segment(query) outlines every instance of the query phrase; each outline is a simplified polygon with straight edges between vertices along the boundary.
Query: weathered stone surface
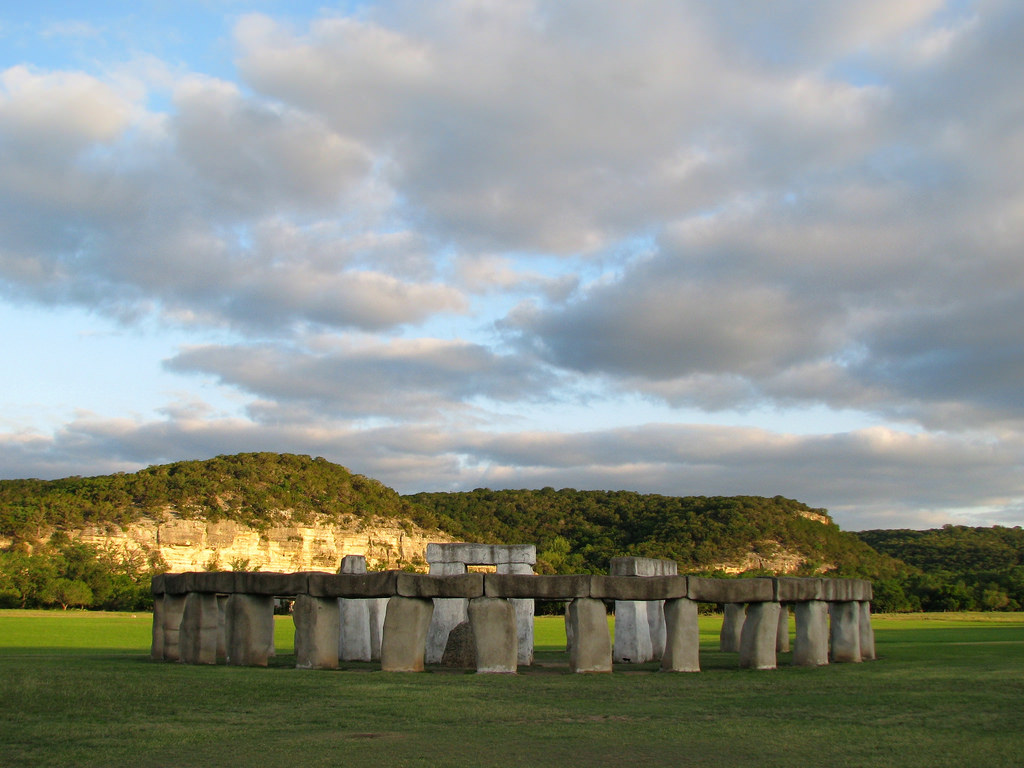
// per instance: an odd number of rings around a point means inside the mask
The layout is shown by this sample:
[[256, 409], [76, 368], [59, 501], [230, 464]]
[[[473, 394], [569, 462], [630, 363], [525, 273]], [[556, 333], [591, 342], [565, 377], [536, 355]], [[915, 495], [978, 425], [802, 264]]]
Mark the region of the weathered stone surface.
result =
[[383, 628], [386, 614], [387, 598], [374, 598], [368, 600], [369, 622], [371, 650], [371, 660], [379, 660], [380, 656], [383, 633]]
[[740, 653], [739, 664], [741, 668], [764, 670], [775, 669], [777, 665], [776, 648], [778, 632], [780, 604], [775, 602], [756, 602], [748, 605], [741, 633]]
[[164, 596], [162, 591], [158, 593], [154, 592], [155, 596], [154, 601], [151, 646], [151, 658], [155, 660], [164, 660], [164, 638], [165, 634], [164, 621]]
[[230, 596], [223, 594], [217, 594], [218, 618], [218, 633], [217, 650], [216, 654], [218, 659], [227, 659], [227, 604]]
[[777, 631], [776, 648], [776, 652], [787, 653], [790, 651], [789, 616], [789, 609], [787, 605], [781, 604], [780, 606]]
[[746, 604], [740, 603], [725, 603], [724, 608], [723, 622], [720, 632], [720, 650], [724, 652], [736, 653], [740, 652], [742, 627], [745, 619]]
[[180, 661], [191, 664], [216, 664], [216, 658], [218, 627], [218, 613], [216, 595], [209, 593], [193, 592], [186, 595], [179, 636]]
[[[434, 602], [434, 609], [427, 635], [425, 650], [425, 661], [429, 664], [439, 663], [443, 657], [448, 637], [452, 629], [462, 623], [468, 621], [468, 598], [436, 598]], [[460, 576], [466, 574], [467, 568], [465, 564], [460, 562], [436, 562], [430, 564], [430, 575], [440, 577]]]
[[871, 583], [865, 580], [853, 579], [822, 579], [822, 599], [831, 602], [845, 602], [871, 600]]
[[871, 613], [870, 602], [865, 600], [859, 603], [859, 636], [860, 652], [862, 660], [867, 661], [876, 659], [874, 635], [873, 629], [871, 623]]
[[515, 609], [509, 601], [499, 598], [480, 597], [470, 600], [468, 612], [476, 649], [476, 668], [478, 673], [513, 673], [517, 672], [518, 656], [518, 647]]
[[[534, 655], [534, 626], [535, 600], [531, 597], [508, 599], [515, 612], [518, 649], [518, 664], [522, 666], [528, 666], [533, 663]], [[496, 565], [497, 574], [517, 575], [528, 578], [534, 576], [532, 565], [526, 563], [512, 562], [510, 563], [500, 563]]]
[[397, 577], [397, 592], [399, 596], [421, 598], [471, 598], [484, 596], [484, 573], [469, 573], [454, 575], [441, 575], [408, 573], [400, 572]]
[[426, 556], [428, 564], [443, 563], [460, 563], [464, 565], [496, 565], [506, 563], [524, 563], [532, 565], [536, 564], [536, 545], [491, 545], [475, 543], [432, 543], [427, 545]]
[[824, 599], [823, 588], [823, 579], [819, 578], [780, 577], [772, 579], [774, 586], [774, 600], [781, 602], [794, 602]]
[[273, 617], [274, 600], [272, 596], [236, 593], [229, 596], [226, 608], [226, 629], [227, 663], [236, 666], [267, 666], [273, 643], [274, 622]]
[[688, 592], [686, 596], [697, 601], [723, 604], [730, 603], [746, 603], [768, 601], [774, 600], [774, 585], [772, 579], [766, 578], [736, 579], [715, 579], [690, 576], [688, 580]]
[[697, 603], [684, 597], [664, 602], [664, 613], [666, 633], [664, 651], [661, 658], [661, 670], [676, 672], [696, 672], [700, 671], [699, 656], [699, 635]]
[[308, 579], [310, 574], [308, 572], [290, 573], [260, 572], [248, 572], [240, 571], [233, 573], [235, 592], [256, 595], [286, 597], [309, 593]]
[[660, 660], [664, 652], [666, 640], [666, 628], [664, 612], [665, 601], [650, 601], [646, 603], [649, 636], [650, 635], [653, 660]]
[[340, 633], [339, 638], [339, 656], [342, 661], [363, 661], [367, 662], [372, 660], [369, 614], [369, 601], [365, 599], [351, 599], [343, 598], [338, 600]]
[[831, 658], [833, 662], [862, 662], [859, 631], [860, 619], [860, 612], [859, 603], [855, 601], [832, 602], [830, 613], [830, 630]]
[[688, 596], [688, 576], [654, 576], [652, 577], [591, 575], [590, 597], [598, 599], [637, 601], [672, 599]]
[[189, 574], [185, 573], [165, 573], [162, 576], [164, 594], [185, 596], [189, 592], [187, 580]]
[[307, 575], [308, 585], [308, 594], [315, 597], [350, 598], [388, 598], [396, 594], [398, 571], [381, 571], [362, 574], [339, 574], [312, 572]]
[[640, 576], [644, 577], [663, 576], [673, 576], [678, 574], [678, 564], [672, 560], [627, 556], [610, 558], [609, 575], [614, 576]]
[[163, 595], [165, 591], [166, 578], [167, 574], [161, 573], [153, 576], [151, 580], [151, 593], [156, 596]]
[[796, 631], [793, 649], [793, 666], [820, 666], [828, 664], [828, 655], [829, 635], [827, 602], [819, 601], [803, 601], [794, 604]]
[[577, 598], [570, 603], [567, 616], [571, 626], [572, 642], [569, 652], [569, 661], [570, 671], [576, 673], [599, 673], [612, 671], [612, 651], [605, 607], [602, 601], [590, 598]]
[[472, 628], [468, 619], [454, 627], [449, 633], [446, 646], [440, 662], [441, 666], [468, 669], [475, 669], [477, 665], [476, 656], [476, 647]]
[[641, 664], [653, 659], [653, 652], [648, 621], [648, 606], [658, 604], [638, 601], [615, 601], [615, 627], [613, 647], [613, 658], [614, 662]]
[[387, 607], [381, 653], [381, 667], [383, 671], [394, 672], [419, 672], [424, 670], [424, 662], [426, 638], [434, 608], [432, 600], [426, 599], [395, 596], [390, 599]]
[[342, 558], [338, 573], [355, 574], [364, 574], [367, 572], [365, 555], [345, 555]]
[[533, 598], [547, 600], [567, 600], [590, 596], [590, 575], [537, 575], [527, 576], [512, 574], [484, 574], [485, 596], [509, 598]]
[[163, 650], [163, 658], [168, 661], [180, 661], [180, 630], [187, 596], [165, 593], [162, 598]]
[[296, 667], [302, 669], [334, 669], [338, 667], [339, 655], [340, 617], [338, 600], [334, 598], [311, 597], [307, 595], [298, 595], [294, 601], [292, 615], [295, 631], [294, 640], [296, 660]]

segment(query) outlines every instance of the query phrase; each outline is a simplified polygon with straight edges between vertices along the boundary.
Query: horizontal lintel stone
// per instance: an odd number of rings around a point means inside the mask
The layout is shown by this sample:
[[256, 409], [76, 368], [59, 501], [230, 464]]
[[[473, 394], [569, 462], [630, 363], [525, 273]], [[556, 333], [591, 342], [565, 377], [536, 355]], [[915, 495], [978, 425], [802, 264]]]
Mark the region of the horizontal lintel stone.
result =
[[441, 576], [401, 572], [397, 576], [397, 594], [402, 597], [419, 598], [475, 598], [484, 596], [484, 573], [471, 573]]
[[653, 601], [688, 597], [687, 576], [615, 576], [591, 575], [590, 597], [596, 599], [634, 601]]
[[390, 597], [397, 594], [397, 581], [398, 571], [378, 571], [365, 573], [326, 573], [314, 572], [309, 574], [309, 596], [319, 598], [373, 598]]
[[492, 545], [472, 543], [431, 543], [427, 545], [426, 558], [428, 563], [462, 563], [468, 565], [496, 565], [514, 563], [523, 563], [531, 565], [536, 564], [536, 546], [531, 544], [515, 545]]
[[775, 600], [779, 602], [795, 602], [818, 601], [823, 599], [823, 579], [819, 578], [778, 577], [774, 579], [775, 589]]
[[872, 597], [872, 586], [870, 581], [856, 579], [823, 579], [823, 600], [831, 602], [869, 601]]
[[769, 578], [733, 579], [715, 579], [690, 576], [688, 580], [688, 598], [699, 602], [720, 603], [744, 603], [773, 601], [775, 592], [773, 580]]
[[678, 574], [678, 564], [674, 560], [627, 556], [611, 557], [609, 567], [609, 576], [673, 576]]
[[585, 574], [579, 575], [533, 575], [484, 573], [485, 596], [501, 598], [531, 598], [545, 600], [569, 600], [590, 597], [591, 576]]

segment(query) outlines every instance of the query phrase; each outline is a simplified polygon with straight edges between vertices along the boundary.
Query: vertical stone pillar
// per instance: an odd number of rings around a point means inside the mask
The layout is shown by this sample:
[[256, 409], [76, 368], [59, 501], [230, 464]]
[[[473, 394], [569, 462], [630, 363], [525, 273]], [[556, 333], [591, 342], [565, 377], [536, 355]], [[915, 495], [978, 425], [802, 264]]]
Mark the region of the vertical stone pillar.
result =
[[[651, 644], [651, 660], [657, 660], [661, 659], [666, 647], [667, 633], [665, 610], [665, 601], [648, 601], [646, 605], [649, 635]], [[668, 576], [677, 574], [664, 574]]]
[[[533, 633], [534, 625], [535, 601], [531, 598], [513, 598], [508, 600], [515, 610], [516, 620], [518, 655], [518, 663], [527, 666], [533, 663], [534, 653], [534, 637]], [[509, 563], [497, 563], [495, 572], [505, 574], [518, 574], [531, 575], [535, 573], [533, 568], [529, 563], [511, 562]]]
[[780, 604], [779, 616], [777, 632], [776, 651], [783, 653], [788, 653], [790, 649], [789, 620], [789, 607], [785, 604]]
[[828, 654], [829, 636], [827, 603], [815, 600], [814, 601], [798, 602], [794, 604], [796, 631], [793, 649], [793, 666], [820, 666], [828, 664]]
[[[468, 598], [435, 598], [433, 614], [426, 641], [425, 661], [432, 664], [440, 662], [446, 646], [449, 633], [457, 625], [468, 620]], [[465, 563], [455, 562], [439, 562], [430, 564], [429, 573], [433, 575], [452, 575], [465, 574], [467, 570]], [[387, 610], [390, 611], [390, 603]]]
[[723, 622], [720, 634], [720, 651], [738, 653], [740, 649], [742, 628], [744, 623], [746, 609], [746, 605], [742, 603], [725, 603], [724, 608]]
[[396, 596], [390, 598], [387, 607], [381, 651], [381, 667], [383, 671], [420, 672], [424, 670], [425, 647], [435, 605], [430, 599], [410, 598]]
[[566, 602], [564, 612], [564, 620], [566, 639], [566, 652], [571, 655], [574, 642], [574, 629], [570, 615], [571, 602]]
[[741, 633], [740, 654], [740, 668], [766, 670], [777, 668], [776, 650], [780, 607], [778, 602], [756, 602], [748, 605]]
[[338, 600], [331, 598], [319, 598], [301, 594], [296, 596], [293, 606], [292, 616], [295, 627], [294, 643], [297, 669], [337, 669], [339, 659], [340, 613]]
[[217, 659], [227, 659], [227, 622], [226, 617], [227, 603], [229, 599], [228, 595], [217, 595], [218, 617]]
[[216, 595], [208, 593], [191, 592], [186, 597], [179, 636], [180, 661], [191, 664], [216, 664], [216, 658], [218, 627], [218, 612]]
[[152, 631], [151, 650], [151, 658], [155, 660], [164, 660], [164, 600], [167, 595], [161, 594], [157, 594], [154, 601]]
[[274, 625], [273, 620], [274, 600], [272, 596], [255, 595], [236, 593], [228, 598], [226, 609], [226, 630], [227, 664], [237, 666], [268, 666], [269, 650], [273, 647], [273, 637]]
[[568, 619], [572, 629], [573, 640], [569, 655], [570, 671], [574, 673], [612, 672], [612, 651], [605, 607], [601, 600], [590, 598], [576, 598], [569, 604]]
[[385, 621], [388, 598], [373, 598], [367, 600], [370, 637], [370, 644], [371, 660], [378, 660], [380, 659], [384, 622]]
[[163, 659], [170, 661], [180, 661], [180, 631], [186, 600], [186, 595], [177, 595], [165, 594], [163, 600]]
[[653, 658], [652, 644], [648, 619], [648, 608], [654, 605], [641, 601], [628, 601], [616, 600], [615, 605], [615, 630], [613, 648], [613, 658], [614, 662], [639, 664], [649, 661]]
[[862, 660], [868, 661], [877, 659], [876, 654], [873, 629], [871, 623], [871, 610], [869, 601], [864, 601], [859, 603], [859, 635], [860, 653]]
[[860, 615], [859, 604], [855, 601], [844, 601], [831, 603], [830, 635], [832, 662], [861, 662], [861, 656], [859, 631]]
[[661, 659], [661, 670], [677, 672], [700, 672], [699, 655], [699, 635], [697, 602], [686, 598], [670, 599], [664, 602], [665, 636], [664, 650]]
[[476, 668], [478, 673], [516, 673], [518, 661], [518, 644], [516, 611], [510, 600], [498, 598], [482, 597], [469, 600], [468, 613], [476, 650]]
[[[372, 657], [370, 629], [370, 610], [369, 601], [364, 599], [339, 598], [339, 649], [340, 659], [344, 661], [371, 661]], [[361, 555], [346, 555], [342, 559], [339, 573], [366, 573], [365, 557]]]

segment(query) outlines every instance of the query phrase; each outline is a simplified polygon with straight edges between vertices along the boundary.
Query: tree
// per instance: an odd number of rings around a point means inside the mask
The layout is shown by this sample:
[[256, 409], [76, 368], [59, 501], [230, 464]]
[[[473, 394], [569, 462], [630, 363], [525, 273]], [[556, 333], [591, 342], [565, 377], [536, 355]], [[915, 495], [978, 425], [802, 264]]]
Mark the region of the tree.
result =
[[84, 581], [62, 578], [57, 578], [51, 586], [50, 595], [50, 601], [61, 605], [65, 611], [71, 606], [84, 607], [93, 601], [93, 592]]

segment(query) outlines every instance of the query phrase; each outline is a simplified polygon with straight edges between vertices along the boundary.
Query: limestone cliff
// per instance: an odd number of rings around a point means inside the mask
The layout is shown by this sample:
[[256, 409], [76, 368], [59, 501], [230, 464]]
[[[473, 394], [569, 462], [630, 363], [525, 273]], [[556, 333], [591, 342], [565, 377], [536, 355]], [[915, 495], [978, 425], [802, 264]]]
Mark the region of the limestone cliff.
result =
[[293, 524], [287, 517], [276, 525], [259, 529], [229, 520], [210, 522], [200, 519], [181, 518], [168, 509], [161, 519], [143, 518], [124, 527], [113, 525], [90, 527], [68, 532], [71, 537], [105, 550], [126, 553], [137, 552], [148, 556], [158, 554], [172, 572], [198, 571], [208, 568], [240, 569], [287, 572], [310, 570], [337, 571], [343, 555], [364, 555], [370, 568], [399, 568], [411, 565], [425, 571], [425, 551], [428, 543], [453, 541], [451, 537], [439, 531], [428, 531], [412, 524], [384, 518], [354, 519], [347, 526], [333, 523], [325, 517], [311, 523]]

